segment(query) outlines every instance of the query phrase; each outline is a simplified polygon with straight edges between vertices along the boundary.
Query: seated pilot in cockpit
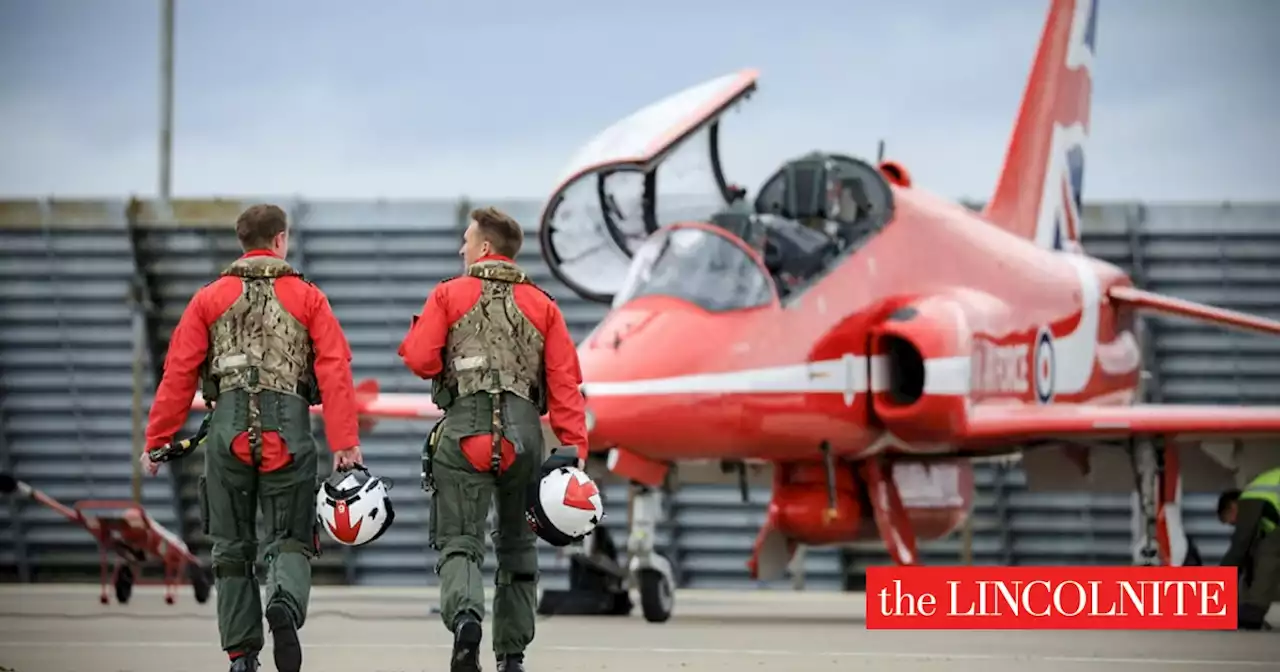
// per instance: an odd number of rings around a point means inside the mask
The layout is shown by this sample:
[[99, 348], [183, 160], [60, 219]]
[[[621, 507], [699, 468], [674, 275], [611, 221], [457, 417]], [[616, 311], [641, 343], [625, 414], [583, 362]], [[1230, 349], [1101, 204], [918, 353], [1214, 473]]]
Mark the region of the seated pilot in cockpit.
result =
[[841, 178], [837, 185], [835, 198], [830, 199], [828, 216], [836, 225], [837, 230], [833, 234], [843, 250], [869, 232], [869, 217], [871, 205], [861, 180], [855, 178]]
[[857, 205], [852, 193], [853, 185], [846, 180], [842, 180], [837, 185], [835, 198], [831, 200], [829, 208], [829, 217], [833, 220], [842, 224], [851, 223], [857, 218]]

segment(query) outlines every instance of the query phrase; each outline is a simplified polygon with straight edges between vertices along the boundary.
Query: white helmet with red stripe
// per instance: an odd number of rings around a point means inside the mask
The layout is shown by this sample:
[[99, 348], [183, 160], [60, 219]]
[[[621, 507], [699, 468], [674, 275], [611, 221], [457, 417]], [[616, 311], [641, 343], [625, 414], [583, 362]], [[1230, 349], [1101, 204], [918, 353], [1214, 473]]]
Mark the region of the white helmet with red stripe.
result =
[[338, 543], [349, 546], [360, 546], [370, 543], [382, 535], [394, 521], [394, 511], [388, 492], [392, 485], [390, 481], [373, 476], [364, 466], [357, 465], [349, 471], [336, 471], [322, 484], [317, 494], [317, 519], [332, 539]]
[[604, 518], [602, 499], [597, 485], [584, 471], [575, 466], [576, 460], [571, 454], [557, 455], [554, 448], [552, 456], [542, 465], [541, 478], [530, 482], [526, 515], [526, 520], [535, 533], [552, 546], [563, 547], [582, 539], [592, 532]]

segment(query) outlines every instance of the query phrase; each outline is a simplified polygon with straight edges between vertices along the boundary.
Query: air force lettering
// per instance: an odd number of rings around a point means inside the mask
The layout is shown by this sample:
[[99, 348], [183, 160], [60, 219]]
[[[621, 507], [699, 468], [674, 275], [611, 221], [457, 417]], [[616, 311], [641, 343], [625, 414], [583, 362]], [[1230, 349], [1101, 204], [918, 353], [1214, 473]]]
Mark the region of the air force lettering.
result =
[[996, 345], [981, 340], [974, 342], [973, 359], [974, 373], [973, 390], [986, 394], [1025, 394], [1029, 387], [1028, 362], [1029, 348], [1026, 343], [1006, 345]]
[[1039, 403], [1050, 403], [1060, 396], [1073, 396], [1084, 392], [1093, 375], [1097, 362], [1102, 290], [1097, 274], [1083, 255], [1064, 255], [1076, 271], [1080, 299], [1079, 318], [1069, 332], [1055, 336], [1053, 328], [1047, 325], [1040, 327], [1030, 345], [1009, 345], [999, 346], [975, 343], [971, 363], [971, 381], [974, 390], [989, 394], [1025, 394], [1030, 387]]

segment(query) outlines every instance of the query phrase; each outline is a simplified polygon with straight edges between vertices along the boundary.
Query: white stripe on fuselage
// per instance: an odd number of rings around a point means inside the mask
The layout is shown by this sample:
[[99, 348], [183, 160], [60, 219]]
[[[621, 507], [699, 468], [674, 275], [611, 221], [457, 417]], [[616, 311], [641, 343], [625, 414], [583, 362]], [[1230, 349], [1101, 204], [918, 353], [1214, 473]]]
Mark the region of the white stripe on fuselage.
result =
[[[868, 358], [864, 355], [848, 354], [839, 359], [822, 360], [805, 364], [616, 382], [584, 383], [583, 390], [588, 398], [610, 396], [651, 396], [681, 394], [766, 394], [771, 393], [840, 394], [845, 396], [846, 403], [852, 403], [852, 395], [887, 389], [888, 377], [883, 357], [872, 357], [869, 377]], [[954, 357], [926, 360], [925, 393], [943, 395], [967, 394], [969, 390], [969, 357]]]
[[849, 355], [840, 359], [817, 361], [806, 364], [781, 366], [628, 381], [589, 383], [584, 384], [583, 390], [587, 397], [688, 394], [741, 393], [845, 393], [849, 388], [858, 393], [867, 390], [866, 356]]
[[[623, 397], [686, 394], [841, 394], [850, 405], [854, 395], [888, 390], [889, 377], [887, 362], [883, 356], [846, 354], [842, 358], [823, 360], [802, 364], [613, 382], [587, 382], [582, 387], [587, 397]], [[1059, 253], [1059, 257], [1071, 264], [1077, 275], [1083, 304], [1081, 318], [1073, 333], [1054, 339], [1055, 361], [1055, 394], [1075, 394], [1083, 391], [1091, 378], [1096, 355], [1100, 304], [1099, 281], [1085, 257], [1068, 253]], [[969, 395], [971, 388], [971, 359], [967, 356], [926, 359], [924, 393], [932, 395]]]

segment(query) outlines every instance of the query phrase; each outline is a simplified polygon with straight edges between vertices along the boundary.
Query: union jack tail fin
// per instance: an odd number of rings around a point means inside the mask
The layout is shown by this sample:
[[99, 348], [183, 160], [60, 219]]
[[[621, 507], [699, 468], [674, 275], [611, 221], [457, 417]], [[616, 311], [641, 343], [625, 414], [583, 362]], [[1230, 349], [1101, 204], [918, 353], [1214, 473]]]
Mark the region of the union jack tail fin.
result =
[[1078, 250], [1085, 148], [1090, 126], [1091, 78], [1097, 22], [1097, 0], [1051, 0], [1051, 5], [997, 186], [982, 215], [992, 223], [1047, 249]]

